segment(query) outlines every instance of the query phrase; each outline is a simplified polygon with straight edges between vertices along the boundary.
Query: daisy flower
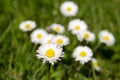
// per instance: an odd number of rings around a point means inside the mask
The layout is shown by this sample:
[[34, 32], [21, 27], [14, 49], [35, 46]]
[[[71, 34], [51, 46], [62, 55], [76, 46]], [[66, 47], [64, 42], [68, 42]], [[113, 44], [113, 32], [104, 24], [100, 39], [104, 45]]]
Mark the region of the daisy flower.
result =
[[58, 61], [56, 60], [60, 60], [60, 56], [61, 58], [63, 53], [62, 51], [62, 48], [59, 46], [55, 44], [44, 44], [46, 45], [41, 45], [37, 51], [38, 54], [36, 55], [37, 57], [38, 58], [43, 60], [43, 63], [47, 61], [53, 65], [53, 64]]
[[78, 40], [81, 41], [86, 40], [88, 42], [93, 42], [95, 40], [95, 36], [94, 33], [93, 33], [89, 31], [83, 31], [77, 35]]
[[45, 30], [41, 29], [38, 29], [34, 30], [31, 34], [31, 41], [36, 44], [38, 44], [42, 43], [42, 40], [47, 36], [47, 32]]
[[78, 48], [77, 46], [73, 52], [73, 56], [75, 59], [75, 61], [79, 61], [82, 65], [83, 64], [91, 60], [93, 55], [93, 53], [91, 49], [89, 47], [85, 46], [78, 46]]
[[64, 31], [64, 26], [63, 26], [59, 24], [53, 23], [50, 27], [52, 30], [58, 33], [63, 33]]
[[24, 21], [20, 23], [19, 28], [23, 31], [30, 31], [36, 27], [36, 23], [34, 21], [26, 20], [28, 21]]
[[68, 29], [74, 34], [78, 34], [82, 31], [86, 31], [87, 29], [87, 25], [83, 20], [77, 19], [73, 19], [75, 20], [71, 20], [68, 25]]
[[65, 46], [69, 44], [69, 38], [65, 36], [61, 35], [56, 35], [54, 38], [53, 42], [58, 45], [63, 46]]
[[63, 15], [67, 17], [71, 16], [75, 16], [76, 15], [78, 11], [78, 7], [74, 2], [70, 1], [65, 1], [67, 2], [63, 2], [60, 7], [60, 10]]
[[99, 65], [98, 66], [98, 61], [94, 58], [92, 58], [92, 64], [96, 71], [100, 71], [101, 69]]
[[99, 38], [100, 42], [104, 43], [108, 46], [112, 46], [115, 42], [115, 40], [113, 34], [107, 31], [108, 30], [104, 30], [100, 32], [99, 33]]
[[42, 44], [49, 44], [53, 43], [53, 38], [54, 40], [55, 35], [51, 34], [49, 34], [42, 40]]

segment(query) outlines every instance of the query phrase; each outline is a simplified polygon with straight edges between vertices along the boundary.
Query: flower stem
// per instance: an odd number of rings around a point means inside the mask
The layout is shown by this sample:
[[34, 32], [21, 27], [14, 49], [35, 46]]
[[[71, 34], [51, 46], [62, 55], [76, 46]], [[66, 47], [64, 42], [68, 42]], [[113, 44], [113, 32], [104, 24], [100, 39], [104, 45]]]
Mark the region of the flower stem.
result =
[[51, 66], [48, 62], [48, 80], [51, 80], [50, 73], [50, 66]]
[[77, 80], [78, 77], [80, 73], [81, 74], [80, 72], [83, 66], [84, 65], [79, 65], [78, 61], [76, 66], [78, 66], [75, 71], [77, 73], [74, 73], [74, 80]]
[[92, 68], [93, 80], [96, 80], [96, 76], [94, 67], [91, 61]]
[[101, 45], [101, 43], [97, 43], [99, 44], [95, 47], [93, 51], [96, 52]]

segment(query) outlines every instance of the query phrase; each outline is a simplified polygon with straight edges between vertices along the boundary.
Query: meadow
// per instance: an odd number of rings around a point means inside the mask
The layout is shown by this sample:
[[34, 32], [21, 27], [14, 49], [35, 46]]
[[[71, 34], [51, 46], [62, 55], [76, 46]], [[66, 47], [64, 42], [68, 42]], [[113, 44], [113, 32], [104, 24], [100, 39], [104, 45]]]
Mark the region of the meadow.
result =
[[[66, 17], [61, 14], [60, 10], [60, 6], [65, 0], [0, 0], [0, 80], [47, 80], [48, 78], [48, 67], [47, 62], [43, 64], [41, 60], [37, 59], [36, 54], [36, 50], [38, 49], [39, 45], [34, 45], [32, 42], [31, 44], [30, 35], [32, 31], [24, 32], [19, 29], [19, 24], [23, 21], [28, 20], [32, 20], [36, 22], [37, 26], [37, 28], [42, 28], [47, 30], [48, 27], [53, 23], [57, 23], [61, 24], [65, 26], [65, 32], [62, 34], [65, 35], [70, 39], [70, 45], [63, 47], [65, 54], [70, 54], [60, 60], [51, 67], [50, 74], [51, 80], [120, 80], [120, 26], [120, 0], [71, 0], [74, 2], [78, 5], [79, 9], [79, 10], [76, 16], [70, 17]], [[73, 51], [74, 48], [79, 44], [79, 45], [83, 44], [84, 46], [84, 42], [80, 44], [76, 37], [77, 36], [72, 35], [68, 29], [68, 25], [69, 21], [78, 18], [82, 20], [83, 20], [87, 23], [88, 27], [89, 30], [95, 33], [96, 37], [95, 43], [91, 43], [93, 51], [95, 49], [99, 42], [98, 38], [98, 33], [102, 30], [107, 30], [111, 32], [114, 36], [115, 38], [115, 43], [114, 45], [109, 47], [104, 45], [99, 48], [97, 48], [95, 56], [97, 59], [101, 68], [101, 72], [93, 71], [92, 72], [92, 68], [89, 62], [81, 67], [79, 63], [74, 61], [74, 60], [71, 55]]]

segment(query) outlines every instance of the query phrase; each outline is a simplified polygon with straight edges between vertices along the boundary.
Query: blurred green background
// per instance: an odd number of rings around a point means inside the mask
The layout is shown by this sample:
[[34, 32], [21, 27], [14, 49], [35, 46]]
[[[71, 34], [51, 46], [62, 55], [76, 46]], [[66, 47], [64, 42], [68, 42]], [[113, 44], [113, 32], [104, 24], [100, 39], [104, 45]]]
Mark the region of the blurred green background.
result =
[[[47, 71], [46, 64], [41, 64], [41, 61], [36, 58], [35, 53], [36, 50], [38, 46], [33, 46], [35, 45], [31, 43], [30, 38], [29, 36], [31, 32], [27, 32], [25, 33], [20, 30], [19, 27], [20, 22], [24, 21], [25, 20], [34, 20], [37, 24], [37, 28], [42, 28], [46, 29], [50, 24], [54, 23], [58, 23], [64, 25], [66, 29], [65, 35], [71, 38], [71, 45], [65, 48], [66, 53], [70, 53], [71, 54], [73, 49], [76, 47], [77, 43], [76, 37], [75, 37], [68, 32], [67, 29], [68, 22], [73, 19], [79, 18], [83, 20], [85, 20], [89, 27], [89, 30], [93, 32], [97, 35], [99, 31], [105, 29], [113, 33], [114, 36], [116, 41], [114, 46], [105, 48], [100, 55], [99, 51], [98, 54], [97, 58], [102, 69], [97, 75], [96, 73], [96, 80], [120, 80], [120, 0], [73, 0], [79, 7], [79, 11], [75, 17], [71, 17], [67, 18], [63, 16], [60, 12], [59, 8], [61, 3], [65, 1], [66, 0], [0, 0], [0, 80], [47, 80]], [[66, 68], [68, 75], [63, 79], [64, 74], [62, 72], [58, 62], [52, 69], [51, 72], [51, 76], [52, 80], [74, 80], [73, 76], [71, 75], [74, 74], [69, 69], [69, 60], [64, 62], [68, 63], [67, 64], [68, 68]], [[78, 74], [78, 76], [77, 80], [92, 80], [92, 76], [90, 75], [85, 75], [89, 72], [85, 69], [83, 69], [82, 74]], [[98, 40], [95, 41], [98, 42]], [[96, 46], [96, 44], [93, 45]]]

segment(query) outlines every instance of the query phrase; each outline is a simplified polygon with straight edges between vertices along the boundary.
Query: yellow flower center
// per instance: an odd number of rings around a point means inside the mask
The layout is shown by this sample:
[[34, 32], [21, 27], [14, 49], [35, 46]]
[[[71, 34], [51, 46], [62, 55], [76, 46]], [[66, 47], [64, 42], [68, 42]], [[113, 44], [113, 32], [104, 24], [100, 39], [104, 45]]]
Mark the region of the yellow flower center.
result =
[[47, 40], [49, 41], [46, 43], [50, 44], [51, 42], [51, 40]]
[[57, 26], [55, 29], [56, 32], [59, 32], [60, 30], [61, 29]]
[[43, 38], [42, 37], [42, 34], [39, 33], [39, 35], [38, 33], [36, 37], [39, 39]]
[[26, 29], [30, 29], [31, 25], [30, 27], [30, 24], [26, 24], [25, 27]]
[[80, 30], [80, 26], [76, 25], [75, 28], [75, 30]]
[[87, 33], [85, 33], [84, 36], [84, 38], [89, 38], [89, 34]]
[[63, 42], [63, 40], [62, 39], [58, 39], [57, 42], [57, 44], [62, 44]]
[[86, 52], [82, 51], [81, 53], [80, 51], [80, 57], [85, 57], [86, 56]]
[[53, 49], [48, 49], [45, 54], [48, 58], [51, 58], [55, 56], [55, 53]]
[[67, 7], [66, 9], [67, 11], [71, 11], [73, 9], [71, 7]]
[[97, 62], [93, 62], [93, 66], [96, 67], [98, 67], [98, 63]]
[[105, 36], [103, 37], [105, 41], [109, 41], [109, 36]]

